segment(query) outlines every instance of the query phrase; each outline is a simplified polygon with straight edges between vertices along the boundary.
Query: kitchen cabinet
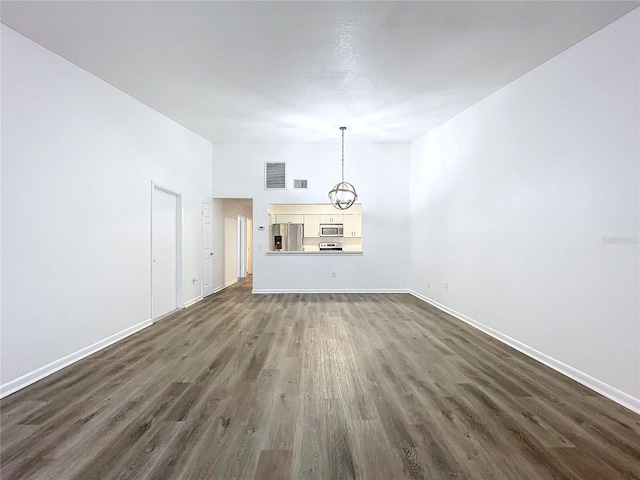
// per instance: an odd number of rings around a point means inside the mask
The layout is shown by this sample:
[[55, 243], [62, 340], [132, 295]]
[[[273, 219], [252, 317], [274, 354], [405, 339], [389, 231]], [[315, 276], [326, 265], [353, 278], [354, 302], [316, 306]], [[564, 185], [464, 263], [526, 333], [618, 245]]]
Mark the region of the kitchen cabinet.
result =
[[362, 237], [362, 214], [343, 214], [342, 217], [344, 229], [344, 237]]
[[341, 214], [321, 214], [320, 217], [320, 224], [339, 224], [343, 223], [343, 215]]
[[304, 238], [319, 238], [320, 222], [320, 215], [316, 214], [304, 214]]
[[303, 217], [303, 215], [289, 214], [276, 214], [274, 217], [274, 223], [293, 223], [300, 224], [304, 222]]

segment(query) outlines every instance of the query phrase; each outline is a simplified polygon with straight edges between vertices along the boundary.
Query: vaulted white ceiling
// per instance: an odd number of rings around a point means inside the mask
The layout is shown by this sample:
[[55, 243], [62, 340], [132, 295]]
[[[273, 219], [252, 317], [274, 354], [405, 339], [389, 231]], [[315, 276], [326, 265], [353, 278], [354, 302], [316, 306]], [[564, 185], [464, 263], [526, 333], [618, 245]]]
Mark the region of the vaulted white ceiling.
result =
[[2, 2], [1, 11], [3, 23], [215, 143], [339, 142], [339, 126], [348, 125], [348, 142], [409, 142], [640, 5], [637, 1], [536, 1], [312, 2], [122, 1]]

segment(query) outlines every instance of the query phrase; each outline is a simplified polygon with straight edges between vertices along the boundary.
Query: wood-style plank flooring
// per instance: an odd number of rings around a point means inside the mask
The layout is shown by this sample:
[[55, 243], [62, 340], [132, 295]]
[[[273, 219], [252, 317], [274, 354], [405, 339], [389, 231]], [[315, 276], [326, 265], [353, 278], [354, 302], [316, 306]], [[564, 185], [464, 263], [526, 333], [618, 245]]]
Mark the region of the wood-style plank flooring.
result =
[[250, 295], [250, 281], [229, 288], [2, 400], [1, 405], [1, 479], [321, 479], [540, 479], [607, 480], [640, 478], [640, 417], [440, 311], [406, 294], [321, 294]]

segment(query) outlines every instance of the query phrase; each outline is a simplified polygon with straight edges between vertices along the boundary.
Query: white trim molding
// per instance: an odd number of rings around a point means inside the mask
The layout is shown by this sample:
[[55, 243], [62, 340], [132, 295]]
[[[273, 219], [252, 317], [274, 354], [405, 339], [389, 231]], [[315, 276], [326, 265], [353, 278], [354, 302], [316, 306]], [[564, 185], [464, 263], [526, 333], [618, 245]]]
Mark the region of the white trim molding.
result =
[[211, 293], [213, 294], [217, 293], [234, 284], [238, 282], [238, 279], [235, 279], [221, 286], [214, 288], [213, 292]]
[[529, 346], [448, 307], [412, 290], [408, 290], [411, 295], [449, 314], [528, 356], [541, 363], [574, 380], [588, 388], [606, 397], [636, 413], [640, 414], [640, 399], [621, 391], [610, 385]]
[[204, 297], [201, 295], [198, 296], [184, 303], [184, 307], [182, 308], [187, 308], [203, 300]]
[[0, 399], [30, 385], [41, 379], [46, 377], [64, 368], [109, 346], [151, 325], [152, 321], [148, 319], [117, 333], [48, 364], [33, 371], [6, 383], [0, 386]]

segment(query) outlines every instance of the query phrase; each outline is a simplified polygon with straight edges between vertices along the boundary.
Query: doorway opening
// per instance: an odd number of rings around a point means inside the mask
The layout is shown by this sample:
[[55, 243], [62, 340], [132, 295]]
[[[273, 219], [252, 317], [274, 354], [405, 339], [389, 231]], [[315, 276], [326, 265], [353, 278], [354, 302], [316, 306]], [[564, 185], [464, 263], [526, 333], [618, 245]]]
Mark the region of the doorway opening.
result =
[[224, 258], [220, 259], [224, 269], [224, 283], [222, 288], [227, 287], [253, 274], [253, 245], [254, 239], [250, 230], [253, 228], [253, 198], [226, 198], [221, 200], [223, 220], [221, 224], [223, 232], [221, 236], [222, 245], [220, 249]]

